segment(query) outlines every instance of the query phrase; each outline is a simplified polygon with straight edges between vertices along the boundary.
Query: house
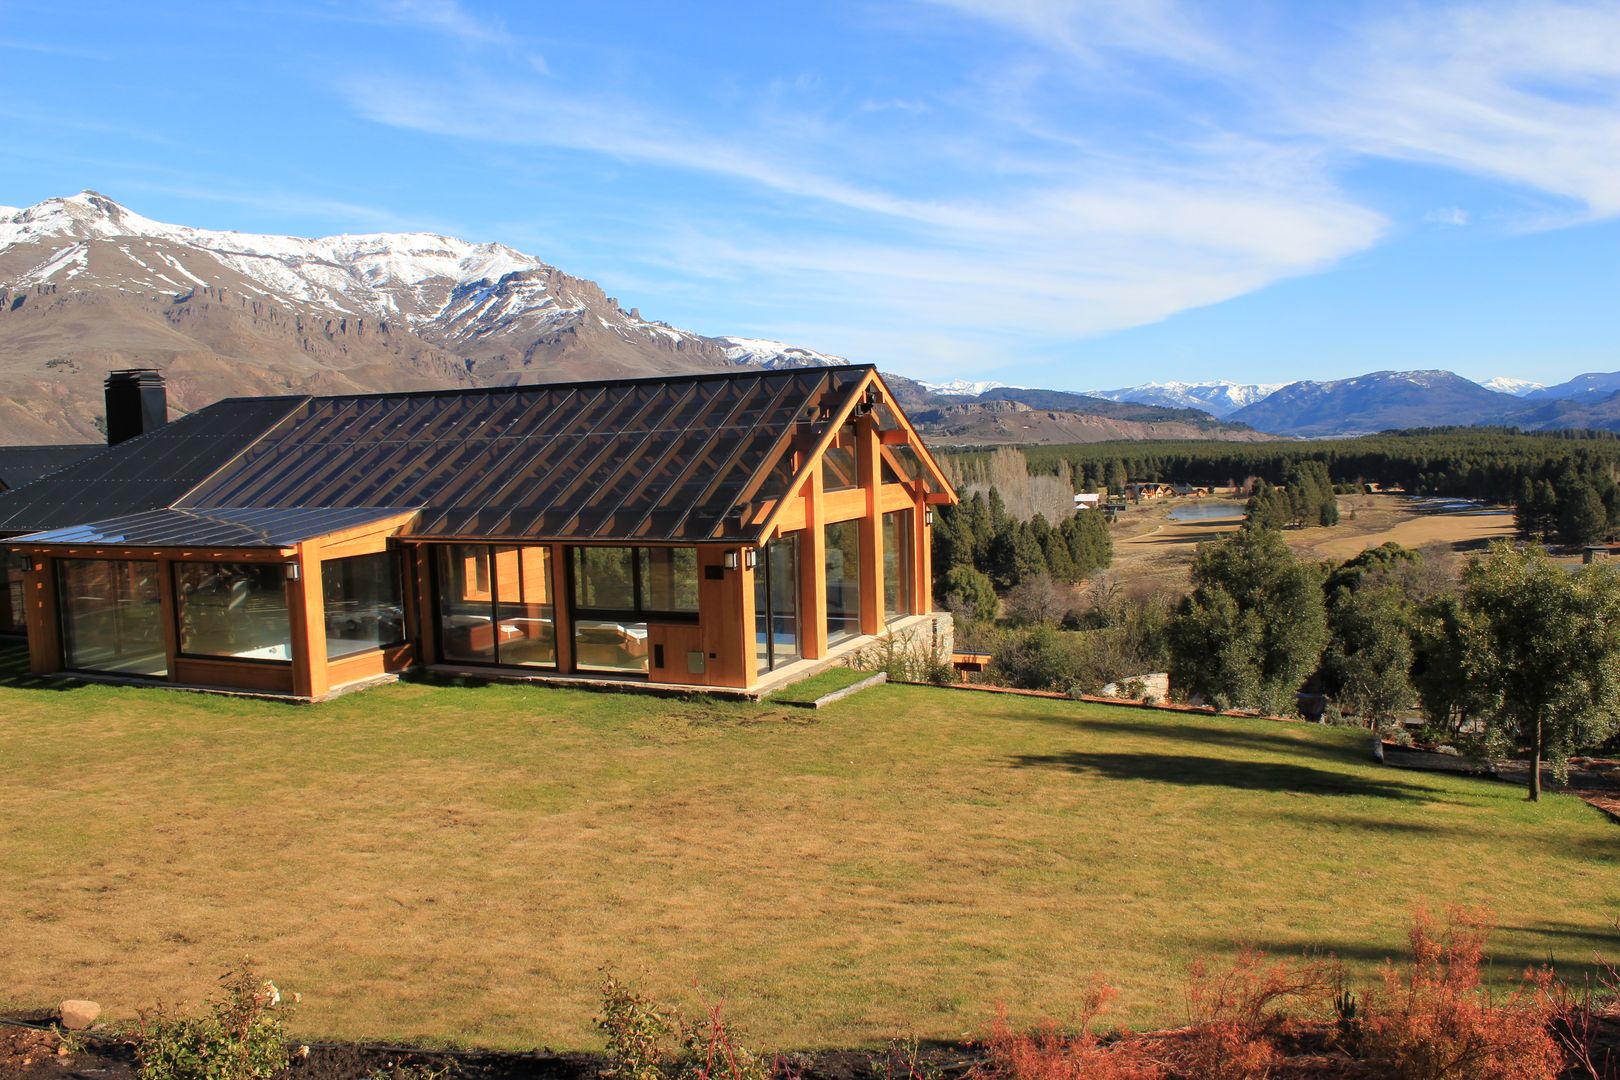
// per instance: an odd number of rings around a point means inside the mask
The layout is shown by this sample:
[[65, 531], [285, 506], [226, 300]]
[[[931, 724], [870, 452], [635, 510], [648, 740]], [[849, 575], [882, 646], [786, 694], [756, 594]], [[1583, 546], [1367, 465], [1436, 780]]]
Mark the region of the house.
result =
[[1100, 493], [1076, 493], [1074, 497], [1074, 511], [1091, 510], [1099, 509], [1101, 498]]
[[1128, 484], [1125, 490], [1129, 497], [1139, 502], [1145, 499], [1166, 497], [1174, 493], [1169, 484], [1154, 482]]
[[1171, 484], [1172, 493], [1179, 497], [1201, 498], [1212, 494], [1209, 486], [1184, 483]]
[[451, 391], [227, 399], [165, 425], [150, 372], [138, 395], [115, 402], [132, 374], [109, 378], [109, 431], [140, 433], [0, 499], [0, 546], [26, 559], [22, 583], [30, 662], [35, 673], [75, 672], [315, 699], [408, 669], [758, 691], [890, 632], [926, 635], [948, 653], [949, 624], [930, 614], [930, 506], [956, 501], [955, 493], [873, 367], [849, 366]]

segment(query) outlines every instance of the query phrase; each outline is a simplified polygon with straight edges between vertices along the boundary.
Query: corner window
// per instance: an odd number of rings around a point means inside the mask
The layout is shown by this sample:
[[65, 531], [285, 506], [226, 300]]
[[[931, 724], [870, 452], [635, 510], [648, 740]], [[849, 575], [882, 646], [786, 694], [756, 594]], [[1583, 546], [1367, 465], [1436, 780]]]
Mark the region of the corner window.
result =
[[403, 643], [405, 638], [404, 611], [397, 563], [392, 553], [384, 552], [327, 561], [321, 564], [324, 614], [328, 659], [332, 660]]
[[291, 639], [284, 565], [277, 563], [210, 563], [181, 561], [173, 563], [181, 653], [186, 655], [286, 663], [291, 661]]

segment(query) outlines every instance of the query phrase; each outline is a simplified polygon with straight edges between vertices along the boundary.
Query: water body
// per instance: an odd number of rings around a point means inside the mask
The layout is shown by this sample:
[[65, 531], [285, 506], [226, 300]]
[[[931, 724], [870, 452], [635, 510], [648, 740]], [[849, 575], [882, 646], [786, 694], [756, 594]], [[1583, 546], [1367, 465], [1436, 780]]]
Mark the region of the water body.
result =
[[1168, 520], [1179, 522], [1231, 519], [1240, 519], [1244, 516], [1245, 503], [1225, 500], [1200, 500], [1176, 505], [1168, 515]]

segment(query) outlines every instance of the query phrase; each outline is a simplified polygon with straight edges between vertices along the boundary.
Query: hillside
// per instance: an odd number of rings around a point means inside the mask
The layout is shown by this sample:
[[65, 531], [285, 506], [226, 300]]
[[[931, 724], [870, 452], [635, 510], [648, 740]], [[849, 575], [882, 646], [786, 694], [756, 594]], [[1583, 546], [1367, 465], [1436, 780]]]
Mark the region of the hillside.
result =
[[0, 215], [0, 426], [14, 443], [97, 439], [102, 379], [109, 368], [151, 366], [166, 371], [173, 408], [185, 412], [231, 394], [382, 391], [720, 370], [739, 364], [807, 367], [845, 360], [772, 340], [697, 335], [624, 310], [598, 286], [509, 247], [420, 232], [307, 239], [204, 230], [152, 221], [93, 191]]
[[1391, 429], [1431, 426], [1442, 423], [1464, 425], [1501, 423], [1524, 403], [1511, 395], [1495, 392], [1448, 371], [1382, 371], [1347, 379], [1320, 382], [1306, 381], [1288, 384], [1258, 402], [1232, 412], [1227, 419], [1265, 431], [1291, 435], [1318, 436], [1368, 433]]
[[1246, 442], [1267, 441], [1278, 438], [1249, 428], [1220, 422], [1202, 413], [1184, 419], [1140, 420], [1054, 409], [1035, 408], [1018, 401], [992, 399], [918, 409], [911, 417], [932, 443], [961, 445], [1094, 443], [1114, 440], [1187, 439], [1211, 439]]

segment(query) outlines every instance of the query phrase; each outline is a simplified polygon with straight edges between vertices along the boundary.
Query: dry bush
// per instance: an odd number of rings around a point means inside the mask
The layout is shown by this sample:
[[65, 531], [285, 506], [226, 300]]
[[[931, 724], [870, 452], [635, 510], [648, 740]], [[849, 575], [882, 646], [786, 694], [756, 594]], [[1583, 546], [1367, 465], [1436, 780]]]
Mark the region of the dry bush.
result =
[[1049, 1020], [1030, 1032], [1015, 1031], [1009, 1023], [1004, 1006], [1000, 1008], [986, 1044], [986, 1061], [974, 1071], [973, 1080], [1164, 1080], [1169, 1076], [1162, 1064], [1151, 1058], [1141, 1040], [1129, 1035], [1106, 1041], [1092, 1032], [1092, 1024], [1106, 1009], [1116, 992], [1109, 985], [1094, 980], [1082, 1001], [1077, 1031], [1065, 1033]]
[[1381, 987], [1370, 994], [1361, 1030], [1361, 1047], [1364, 1058], [1384, 1065], [1403, 1080], [1550, 1080], [1560, 1073], [1565, 1059], [1551, 1028], [1558, 1009], [1555, 981], [1549, 969], [1527, 969], [1519, 986], [1498, 1002], [1483, 985], [1481, 971], [1491, 921], [1484, 911], [1452, 907], [1441, 926], [1425, 911], [1415, 913], [1409, 935], [1413, 956], [1408, 968], [1386, 963]]
[[1318, 1012], [1339, 981], [1336, 965], [1315, 961], [1269, 961], [1263, 952], [1246, 948], [1229, 968], [1214, 971], [1201, 962], [1194, 964], [1188, 978], [1187, 1001], [1190, 1026], [1173, 1046], [1176, 1074], [1213, 1080], [1260, 1080], [1271, 1075], [1284, 1058], [1275, 1037], [1289, 1027], [1300, 1011]]

